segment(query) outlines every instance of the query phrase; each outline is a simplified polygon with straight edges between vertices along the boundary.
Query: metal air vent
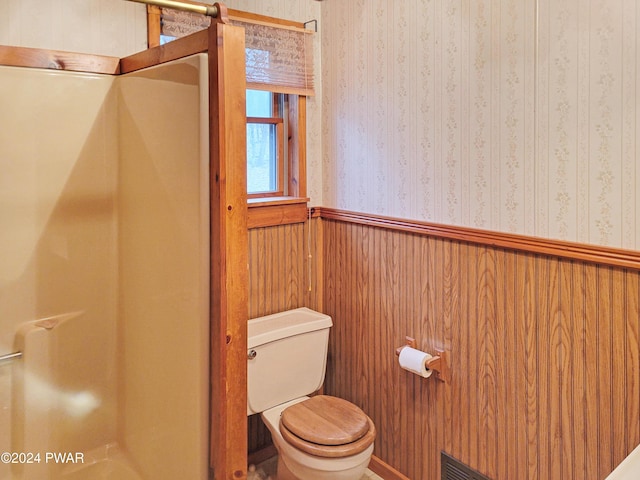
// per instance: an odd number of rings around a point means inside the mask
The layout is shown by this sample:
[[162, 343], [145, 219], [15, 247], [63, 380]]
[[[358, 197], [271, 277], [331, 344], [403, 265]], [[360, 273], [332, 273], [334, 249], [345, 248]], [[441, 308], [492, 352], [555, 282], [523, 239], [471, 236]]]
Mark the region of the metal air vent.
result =
[[490, 479], [460, 462], [447, 454], [443, 451], [441, 454], [441, 480], [490, 480]]

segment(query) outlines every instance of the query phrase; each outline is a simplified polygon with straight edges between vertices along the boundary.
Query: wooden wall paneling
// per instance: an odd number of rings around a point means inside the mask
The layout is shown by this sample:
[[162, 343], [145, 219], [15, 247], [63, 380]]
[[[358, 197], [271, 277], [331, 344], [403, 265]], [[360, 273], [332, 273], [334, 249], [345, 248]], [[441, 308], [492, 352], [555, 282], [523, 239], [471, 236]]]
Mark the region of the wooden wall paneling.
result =
[[564, 433], [559, 438], [559, 453], [551, 452], [560, 459], [558, 478], [572, 478], [574, 473], [573, 468], [574, 464], [573, 451], [573, 412], [571, 398], [573, 391], [571, 382], [573, 370], [571, 352], [575, 349], [573, 327], [574, 323], [572, 282], [574, 266], [572, 261], [563, 259], [558, 262], [559, 266], [557, 293], [551, 297], [556, 301], [552, 308], [553, 315], [557, 320], [557, 328], [555, 333], [556, 349], [558, 357], [557, 363], [559, 387], [559, 402], [557, 406], [557, 421], [560, 425], [560, 431]]
[[598, 297], [597, 304], [597, 351], [598, 356], [602, 358], [603, 362], [596, 362], [597, 369], [596, 374], [598, 381], [598, 404], [597, 413], [598, 431], [597, 429], [598, 440], [602, 450], [599, 456], [598, 476], [604, 478], [613, 468], [611, 451], [613, 441], [617, 441], [612, 434], [612, 410], [613, 405], [611, 401], [612, 385], [611, 359], [613, 354], [612, 349], [611, 321], [612, 305], [612, 294], [611, 290], [612, 278], [611, 267], [597, 267], [597, 274]]
[[526, 334], [525, 346], [526, 398], [526, 416], [527, 474], [526, 478], [533, 480], [540, 477], [540, 467], [538, 459], [538, 448], [537, 435], [539, 419], [538, 386], [537, 364], [540, 353], [537, 334], [538, 328], [536, 320], [536, 307], [538, 303], [536, 280], [538, 271], [538, 256], [529, 254], [524, 262], [524, 269], [522, 273], [522, 283], [523, 299], [522, 320]]
[[[430, 291], [431, 313], [425, 312], [424, 321], [426, 325], [426, 335], [421, 338], [418, 343], [419, 348], [433, 355], [436, 349], [444, 347], [443, 343], [444, 327], [444, 308], [445, 298], [443, 294], [444, 262], [442, 261], [444, 257], [445, 242], [440, 239], [430, 239], [430, 254], [429, 267], [431, 287]], [[445, 409], [443, 393], [447, 386], [436, 381], [426, 382], [416, 376], [402, 372], [421, 388], [427, 389], [429, 401], [426, 405], [429, 423], [432, 427], [429, 432], [431, 437], [429, 445], [436, 445], [443, 436], [445, 430], [441, 421]], [[431, 470], [440, 463], [440, 449], [426, 448], [424, 456]], [[402, 243], [402, 234], [398, 233], [398, 241]]]
[[[398, 270], [399, 255], [397, 255], [398, 239], [397, 232], [393, 232], [389, 235], [384, 235], [382, 239], [384, 274], [384, 281], [382, 288], [383, 306], [381, 324], [383, 328], [381, 333], [385, 339], [395, 339], [396, 343], [403, 342], [406, 332], [404, 326], [397, 323], [398, 318], [397, 309], [399, 305]], [[390, 361], [390, 354], [393, 347], [388, 343], [384, 346], [383, 367], [383, 381], [386, 385], [386, 393], [383, 397], [383, 411], [386, 412], [384, 428], [393, 435], [396, 440], [397, 448], [387, 444], [393, 459], [394, 455], [401, 462], [406, 465], [407, 459], [402, 455], [407, 453], [406, 447], [403, 443], [405, 432], [401, 430], [401, 412], [397, 400], [406, 393], [407, 375], [398, 371]], [[399, 385], [400, 388], [390, 395], [393, 385]]]
[[306, 223], [300, 223], [271, 227], [262, 227], [249, 230], [249, 283], [250, 287], [249, 302], [250, 319], [302, 306], [309, 306], [311, 294], [308, 290], [308, 263]]
[[483, 379], [476, 367], [482, 364], [479, 357], [480, 346], [483, 341], [481, 337], [479, 326], [480, 319], [478, 309], [479, 286], [478, 277], [478, 265], [477, 258], [481, 247], [474, 245], [469, 245], [467, 264], [467, 276], [466, 280], [468, 292], [465, 297], [469, 305], [468, 310], [468, 327], [467, 334], [468, 360], [467, 364], [469, 369], [467, 373], [471, 377], [466, 381], [470, 383], [468, 387], [469, 396], [468, 409], [469, 415], [467, 433], [469, 437], [469, 450], [466, 455], [460, 457], [462, 461], [479, 467], [481, 457], [479, 444], [483, 441], [480, 436], [483, 431], [480, 425], [481, 421], [481, 400], [480, 395]]
[[622, 249], [522, 235], [466, 227], [405, 219], [322, 207], [315, 207], [316, 213], [322, 218], [350, 222], [379, 227], [396, 231], [408, 232], [451, 240], [455, 240], [493, 247], [502, 247], [510, 251], [541, 254], [551, 257], [566, 258], [596, 264], [615, 266], [640, 270], [640, 251], [636, 250]]
[[[336, 271], [333, 264], [334, 260], [335, 245], [334, 242], [336, 232], [336, 228], [332, 225], [328, 225], [328, 222], [321, 221], [322, 225], [323, 249], [324, 255], [320, 260], [323, 266], [323, 298], [322, 311], [333, 318], [336, 311], [332, 306], [335, 302], [335, 285], [336, 281], [335, 276]], [[327, 360], [327, 372], [324, 385], [325, 390], [335, 390], [336, 387], [332, 373], [334, 371], [335, 365], [331, 348], [331, 333], [330, 336], [330, 347]]]
[[516, 442], [515, 456], [516, 464], [513, 478], [520, 478], [524, 480], [531, 478], [528, 473], [529, 468], [528, 441], [528, 434], [529, 404], [527, 395], [529, 372], [527, 361], [529, 357], [528, 348], [528, 338], [526, 324], [527, 317], [526, 312], [528, 301], [526, 293], [526, 283], [527, 261], [532, 256], [523, 254], [515, 257], [513, 264], [513, 274], [509, 276], [513, 283], [513, 298], [506, 301], [513, 302], [513, 316], [511, 320], [514, 325], [515, 352], [514, 357], [512, 378], [515, 398], [515, 433], [507, 440]]
[[[426, 332], [427, 318], [428, 313], [424, 303], [427, 290], [422, 288], [426, 275], [424, 269], [414, 269], [412, 292], [407, 303], [413, 306], [413, 323], [412, 334], [420, 345], [429, 338]], [[413, 436], [408, 439], [417, 438], [426, 445], [430, 445], [429, 432], [422, 424], [420, 412], [424, 409], [433, 409], [432, 399], [428, 397], [430, 392], [425, 389], [425, 385], [418, 378], [404, 372], [400, 372], [413, 380], [414, 400]], [[412, 236], [413, 250], [409, 259], [410, 265], [417, 263], [424, 264], [423, 260], [429, 255], [428, 244], [419, 235]], [[421, 456], [413, 456], [413, 465], [410, 465], [409, 471], [416, 472], [420, 470], [422, 460]]]
[[497, 427], [497, 411], [496, 390], [497, 386], [496, 371], [497, 353], [496, 308], [495, 301], [496, 297], [495, 286], [496, 250], [483, 246], [479, 259], [480, 279], [479, 309], [478, 314], [481, 324], [480, 330], [481, 342], [481, 350], [480, 361], [483, 366], [482, 376], [483, 380], [480, 387], [482, 412], [481, 419], [481, 426], [483, 433], [480, 451], [481, 457], [480, 467], [481, 471], [486, 472], [493, 478], [496, 474], [496, 460], [498, 452], [496, 443]]
[[560, 262], [554, 259], [548, 262], [549, 268], [547, 282], [547, 297], [544, 314], [547, 319], [548, 336], [545, 349], [548, 353], [539, 360], [546, 363], [548, 376], [546, 380], [547, 386], [547, 409], [541, 410], [548, 412], [547, 426], [549, 439], [548, 446], [545, 452], [545, 462], [549, 469], [547, 478], [560, 480], [562, 473], [562, 432], [561, 417], [562, 355], [561, 320], [561, 311], [559, 306], [560, 272]]
[[496, 255], [496, 272], [504, 272], [495, 276], [495, 309], [503, 311], [505, 315], [494, 315], [496, 323], [495, 329], [497, 336], [495, 357], [496, 363], [496, 378], [503, 378], [503, 382], [496, 382], [496, 451], [504, 453], [496, 456], [496, 476], [503, 478], [517, 478], [513, 472], [508, 472], [510, 467], [515, 468], [515, 462], [508, 462], [507, 458], [514, 458], [517, 444], [515, 438], [509, 438], [516, 433], [515, 418], [507, 413], [516, 411], [512, 393], [516, 391], [512, 370], [513, 362], [507, 359], [515, 359], [515, 341], [505, 341], [505, 339], [515, 339], [514, 328], [513, 307], [515, 303], [513, 297], [512, 279], [513, 269], [508, 266], [508, 258], [513, 261], [513, 257], [508, 255], [502, 250], [497, 250]]
[[[459, 268], [459, 260], [458, 249], [461, 244], [446, 242], [443, 254], [443, 310], [442, 314], [443, 328], [443, 343], [437, 347], [451, 353], [454, 336], [461, 326], [459, 310], [459, 290], [458, 286]], [[460, 438], [455, 432], [459, 432], [461, 427], [460, 422], [460, 416], [454, 412], [453, 399], [453, 384], [439, 386], [443, 390], [442, 405], [442, 414], [446, 425], [450, 425], [450, 428], [445, 428], [443, 432], [445, 436], [444, 449], [449, 452], [459, 451], [459, 446], [454, 447], [454, 442], [458, 442]], [[419, 249], [419, 235], [413, 235], [413, 244]], [[418, 284], [413, 288], [418, 289]], [[450, 364], [452, 359], [447, 359]], [[420, 279], [416, 279], [417, 284]]]
[[321, 310], [324, 308], [323, 302], [324, 294], [324, 259], [325, 255], [324, 246], [324, 224], [320, 218], [312, 218], [310, 222], [308, 233], [311, 237], [311, 258], [308, 259], [312, 266], [307, 266], [308, 270], [310, 267], [311, 277], [310, 285], [311, 291], [311, 299], [310, 304], [312, 309]]
[[[472, 319], [472, 313], [469, 301], [461, 301], [459, 306], [461, 325], [458, 334], [451, 344], [451, 384], [456, 387], [452, 393], [460, 395], [457, 399], [460, 410], [456, 413], [460, 416], [460, 432], [461, 440], [459, 444], [460, 450], [451, 453], [463, 462], [470, 463], [471, 457], [472, 445], [475, 446], [475, 440], [472, 441], [470, 425], [473, 412], [472, 407], [472, 390], [475, 391], [475, 385], [471, 386], [478, 378], [470, 378], [464, 382], [465, 372], [470, 372], [472, 365], [476, 364], [475, 359], [472, 359], [472, 345], [476, 344], [470, 340], [470, 335]], [[470, 298], [470, 280], [471, 276], [469, 259], [475, 249], [470, 244], [462, 243], [459, 247], [459, 258], [460, 270], [457, 279], [460, 291], [459, 299]]]
[[[410, 331], [412, 323], [406, 313], [406, 286], [403, 282], [406, 278], [405, 270], [406, 254], [406, 242], [401, 242], [399, 234], [389, 235], [390, 241], [387, 245], [387, 262], [389, 278], [390, 300], [388, 304], [389, 317], [386, 324], [389, 330], [388, 339], [397, 336], [404, 337]], [[411, 405], [411, 395], [414, 383], [413, 375], [409, 375], [395, 367], [394, 362], [389, 361], [394, 356], [394, 348], [390, 346], [384, 350], [387, 354], [385, 358], [390, 376], [398, 376], [401, 387], [392, 401], [394, 407], [391, 421], [398, 447], [396, 451], [399, 455], [401, 461], [411, 467], [411, 461], [408, 444], [411, 440], [408, 421], [411, 417], [414, 411], [408, 408], [400, 408], [401, 405]], [[422, 344], [423, 339], [417, 339], [418, 345]], [[415, 333], [411, 331], [410, 336], [415, 338]]]
[[[572, 358], [572, 370], [569, 380], [571, 382], [572, 400], [570, 407], [571, 411], [584, 411], [586, 390], [585, 385], [586, 366], [585, 362], [587, 357], [586, 342], [586, 323], [585, 300], [586, 289], [585, 278], [585, 264], [575, 263], [573, 271], [573, 282], [571, 295], [573, 299], [572, 322], [573, 327], [572, 334], [573, 344], [569, 354]], [[576, 478], [586, 478], [586, 438], [589, 433], [586, 429], [586, 422], [582, 419], [574, 419], [571, 414], [574, 443], [573, 458], [574, 473]]]
[[[625, 378], [629, 379], [633, 378], [640, 379], [640, 333], [639, 329], [640, 315], [640, 307], [638, 303], [640, 296], [640, 286], [637, 275], [632, 272], [625, 271], [625, 291], [627, 299], [624, 303], [626, 307], [626, 335]], [[627, 407], [627, 414], [625, 422], [627, 431], [626, 451], [630, 452], [640, 441], [640, 382], [625, 382], [625, 403]]]
[[366, 408], [368, 397], [368, 386], [369, 382], [368, 365], [367, 359], [369, 358], [371, 345], [369, 336], [370, 322], [369, 312], [367, 307], [368, 301], [368, 297], [366, 289], [366, 278], [368, 274], [367, 252], [364, 246], [367, 241], [367, 234], [357, 225], [351, 226], [357, 230], [355, 237], [356, 241], [352, 248], [352, 254], [358, 259], [355, 263], [356, 267], [353, 277], [355, 289], [353, 290], [354, 300], [353, 314], [364, 321], [358, 323], [358, 327], [356, 335], [352, 341], [355, 342], [358, 353], [356, 360], [355, 370], [356, 374], [355, 383], [356, 388], [355, 397], [359, 406]]
[[[330, 346], [332, 361], [327, 376], [326, 392], [356, 401], [372, 417], [379, 431], [374, 454], [409, 478], [430, 479], [440, 476], [439, 451], [444, 450], [494, 479], [603, 479], [639, 441], [639, 322], [640, 275], [638, 271], [460, 241], [322, 219], [325, 236], [325, 306], [336, 322]], [[404, 342], [405, 335], [415, 336], [422, 350], [444, 347], [449, 353], [450, 381], [445, 385], [432, 379], [422, 379], [399, 368], [393, 350]]]
[[626, 294], [625, 279], [625, 271], [618, 269], [612, 269], [612, 309], [611, 316], [612, 354], [611, 361], [612, 399], [618, 399], [618, 402], [614, 402], [612, 408], [612, 459], [623, 458], [626, 454], [626, 413], [624, 408], [620, 408], [624, 403], [626, 397], [625, 392], [625, 377], [626, 373], [625, 366], [627, 354], [626, 349], [626, 325], [627, 319], [624, 298]]
[[[383, 265], [378, 261], [381, 257], [379, 253], [381, 247], [380, 240], [374, 229], [370, 229], [370, 242], [366, 245], [370, 248], [369, 261], [371, 266], [370, 275], [368, 280], [371, 284], [370, 290], [371, 294], [371, 313], [370, 317], [371, 327], [369, 337], [373, 348], [369, 353], [370, 370], [369, 375], [371, 385], [369, 390], [372, 394], [368, 409], [364, 411], [372, 418], [374, 422], [379, 421], [382, 427], [382, 419], [377, 419], [377, 413], [382, 411], [382, 404], [383, 396], [380, 392], [384, 387], [380, 366], [384, 357], [384, 350], [388, 341], [382, 334], [383, 323], [381, 317], [381, 305], [383, 294], [381, 290]], [[378, 429], [374, 452], [378, 456], [382, 450], [381, 433]], [[332, 273], [325, 271], [325, 279]]]
[[[586, 439], [585, 452], [594, 452], [598, 447], [600, 443], [597, 412], [599, 407], [598, 402], [599, 391], [598, 382], [598, 363], [589, 361], [586, 356], [582, 361], [585, 369], [584, 402], [584, 411], [585, 431], [590, 432]], [[598, 294], [598, 282], [593, 268], [585, 267], [585, 281], [586, 285], [584, 299], [585, 306], [584, 310], [585, 320], [585, 352], [591, 352], [599, 352], [599, 340], [597, 308], [599, 303]], [[586, 473], [585, 478], [597, 478], [601, 476], [598, 472], [600, 455], [587, 454]]]
[[537, 346], [538, 354], [536, 358], [536, 369], [534, 375], [538, 375], [536, 388], [537, 396], [537, 435], [535, 439], [538, 459], [540, 467], [539, 475], [543, 478], [550, 478], [550, 455], [552, 431], [548, 414], [552, 406], [551, 395], [551, 378], [553, 374], [553, 364], [549, 361], [555, 358], [549, 348], [551, 336], [551, 320], [549, 312], [548, 297], [549, 282], [552, 282], [549, 262], [545, 262], [541, 257], [537, 257], [537, 266], [535, 278], [536, 286], [535, 296], [536, 300], [535, 319], [534, 324], [537, 328]]

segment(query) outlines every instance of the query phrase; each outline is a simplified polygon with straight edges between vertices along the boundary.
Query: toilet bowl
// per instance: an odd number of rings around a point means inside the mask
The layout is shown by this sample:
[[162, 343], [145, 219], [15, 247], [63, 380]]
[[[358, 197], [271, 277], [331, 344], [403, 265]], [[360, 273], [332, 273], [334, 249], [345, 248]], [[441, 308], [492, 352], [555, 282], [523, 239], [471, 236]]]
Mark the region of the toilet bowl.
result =
[[271, 433], [273, 442], [279, 454], [277, 480], [359, 480], [368, 466], [373, 451], [376, 432], [373, 422], [359, 407], [343, 399], [324, 395], [308, 396], [321, 388], [325, 376], [329, 331], [333, 320], [328, 316], [305, 307], [248, 320], [248, 348], [247, 415], [260, 414]]
[[[364, 436], [351, 443], [360, 444], [353, 447], [349, 445], [319, 445], [320, 449], [326, 449], [326, 455], [332, 455], [331, 451], [332, 447], [347, 452], [353, 448], [359, 451], [358, 453], [342, 455], [338, 453], [334, 456], [318, 456], [304, 451], [286, 439], [283, 434], [287, 427], [282, 424], [282, 416], [288, 408], [311, 399], [310, 397], [302, 397], [262, 412], [262, 419], [271, 433], [273, 442], [279, 454], [278, 465], [278, 480], [359, 480], [365, 472], [371, 458], [374, 446], [375, 430], [366, 432]], [[318, 432], [309, 424], [311, 436]], [[367, 422], [373, 425], [369, 418], [365, 416]], [[336, 419], [338, 423], [343, 420]]]

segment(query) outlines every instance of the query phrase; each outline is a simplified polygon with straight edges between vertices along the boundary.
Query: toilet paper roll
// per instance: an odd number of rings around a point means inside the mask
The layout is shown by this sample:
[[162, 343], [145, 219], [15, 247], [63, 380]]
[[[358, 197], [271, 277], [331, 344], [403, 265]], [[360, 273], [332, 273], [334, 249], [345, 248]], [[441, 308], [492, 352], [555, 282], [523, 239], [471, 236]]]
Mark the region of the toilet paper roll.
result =
[[426, 364], [432, 357], [431, 355], [425, 352], [406, 346], [400, 351], [399, 358], [399, 363], [402, 368], [413, 373], [425, 378], [427, 378], [432, 374], [432, 370], [427, 369]]

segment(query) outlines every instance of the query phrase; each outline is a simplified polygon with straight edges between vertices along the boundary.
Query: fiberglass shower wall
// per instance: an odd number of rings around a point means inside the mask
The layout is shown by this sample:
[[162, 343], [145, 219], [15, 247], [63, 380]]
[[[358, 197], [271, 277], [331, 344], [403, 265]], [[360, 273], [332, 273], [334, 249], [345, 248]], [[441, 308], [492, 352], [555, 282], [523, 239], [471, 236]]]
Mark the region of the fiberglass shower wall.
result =
[[[24, 347], [24, 359], [0, 365], [0, 451], [82, 452], [98, 464], [117, 446], [128, 469], [135, 470], [140, 479], [207, 478], [208, 264], [208, 149], [206, 56], [196, 56], [120, 77], [15, 67], [0, 67], [0, 354]], [[97, 478], [98, 470], [87, 465], [0, 465], [0, 480], [63, 478]], [[86, 468], [83, 473], [71, 469]]]
[[[41, 368], [25, 372], [22, 359], [0, 366], [0, 451], [26, 451], [30, 448], [91, 449], [114, 439], [116, 434], [116, 373], [117, 267], [116, 180], [117, 170], [116, 111], [112, 77], [106, 76], [0, 66], [0, 237], [0, 353], [8, 353], [17, 348], [16, 335], [24, 325], [48, 319], [61, 324], [47, 334], [48, 358], [43, 358]], [[0, 480], [27, 477], [16, 465], [0, 464]], [[28, 397], [19, 398], [15, 386], [23, 378], [27, 383]], [[25, 359], [31, 359], [36, 352], [25, 352]]]

